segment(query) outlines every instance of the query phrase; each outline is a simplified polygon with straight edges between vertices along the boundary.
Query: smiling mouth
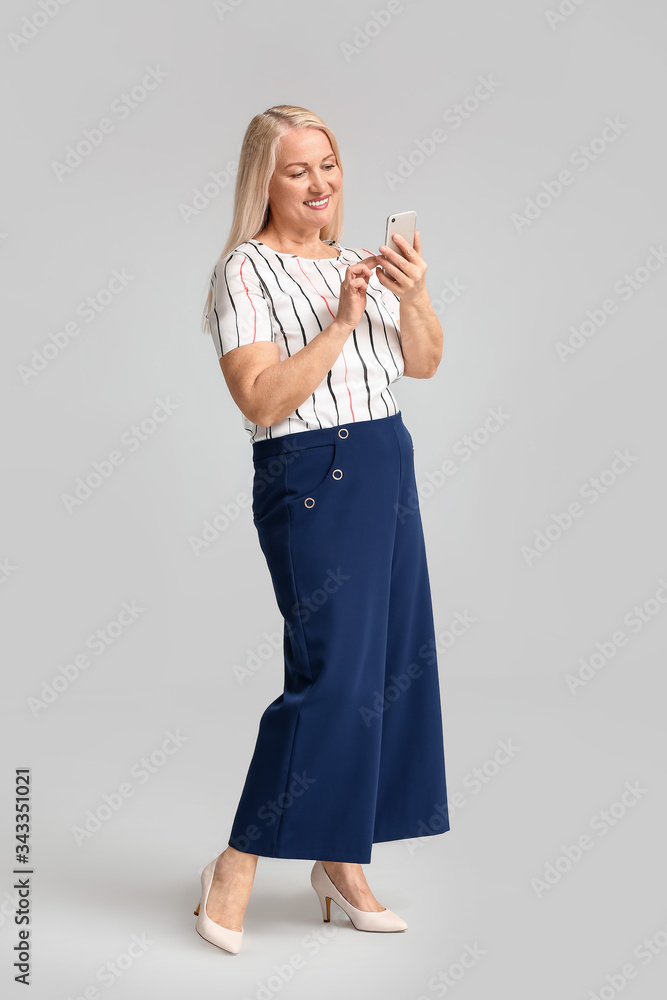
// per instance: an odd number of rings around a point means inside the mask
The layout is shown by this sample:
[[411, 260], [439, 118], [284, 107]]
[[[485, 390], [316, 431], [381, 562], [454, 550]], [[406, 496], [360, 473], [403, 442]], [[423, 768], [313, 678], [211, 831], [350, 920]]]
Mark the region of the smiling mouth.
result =
[[326, 198], [313, 201], [308, 201], [304, 202], [307, 206], [316, 209], [321, 209], [327, 207], [331, 196], [327, 196]]

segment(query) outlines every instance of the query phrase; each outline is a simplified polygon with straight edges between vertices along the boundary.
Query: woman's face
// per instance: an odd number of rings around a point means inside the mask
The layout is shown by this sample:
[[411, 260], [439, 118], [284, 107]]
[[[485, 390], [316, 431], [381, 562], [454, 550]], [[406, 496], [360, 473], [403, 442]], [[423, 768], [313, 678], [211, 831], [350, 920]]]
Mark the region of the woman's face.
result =
[[[342, 178], [328, 135], [319, 128], [309, 127], [301, 129], [290, 129], [282, 138], [279, 144], [275, 171], [269, 186], [269, 200], [272, 220], [279, 228], [301, 233], [309, 230], [322, 228], [332, 220], [337, 206]], [[307, 202], [322, 201], [321, 205], [310, 206]]]

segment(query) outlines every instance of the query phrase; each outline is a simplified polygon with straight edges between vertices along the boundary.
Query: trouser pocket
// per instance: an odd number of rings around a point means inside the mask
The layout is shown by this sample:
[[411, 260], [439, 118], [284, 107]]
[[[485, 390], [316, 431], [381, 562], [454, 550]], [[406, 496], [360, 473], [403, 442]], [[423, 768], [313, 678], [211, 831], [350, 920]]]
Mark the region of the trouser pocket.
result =
[[337, 467], [337, 444], [333, 442], [302, 449], [294, 453], [294, 461], [287, 467], [285, 500], [289, 506], [302, 505], [308, 508], [314, 507], [323, 490], [326, 490], [333, 479], [338, 479], [343, 474]]

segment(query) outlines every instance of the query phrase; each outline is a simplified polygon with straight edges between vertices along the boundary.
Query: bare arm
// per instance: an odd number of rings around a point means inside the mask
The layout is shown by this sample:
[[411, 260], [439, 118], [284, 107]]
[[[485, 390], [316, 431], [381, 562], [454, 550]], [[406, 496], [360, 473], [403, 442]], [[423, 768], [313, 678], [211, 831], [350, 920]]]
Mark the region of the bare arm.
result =
[[325, 377], [334, 364], [350, 334], [361, 320], [366, 304], [366, 290], [372, 271], [368, 265], [374, 265], [377, 259], [373, 256], [348, 266], [341, 284], [337, 314], [332, 323], [291, 356], [281, 360], [278, 344], [266, 341], [245, 344], [229, 351], [220, 358], [220, 365], [229, 390], [236, 404], [247, 419], [260, 426], [267, 427], [284, 419], [306, 400]]
[[406, 255], [407, 259], [393, 249], [384, 247], [380, 248], [383, 255], [382, 267], [378, 269], [378, 280], [400, 297], [400, 334], [402, 351], [404, 359], [404, 375], [416, 378], [430, 378], [436, 373], [442, 357], [443, 347], [443, 330], [431, 303], [425, 284], [424, 276], [428, 265], [421, 254], [420, 232], [416, 229], [413, 248], [400, 234], [394, 234], [394, 241]]
[[290, 357], [281, 361], [278, 345], [274, 342], [260, 342], [235, 348], [220, 358], [220, 365], [230, 393], [241, 411], [249, 420], [261, 426], [267, 427], [282, 420], [306, 400], [325, 377], [335, 362], [353, 328], [336, 318], [312, 340]]
[[427, 291], [424, 289], [411, 298], [405, 293], [400, 300], [400, 328], [401, 343], [404, 360], [404, 375], [416, 378], [431, 378], [436, 372], [442, 357], [443, 347], [443, 330], [433, 308]]

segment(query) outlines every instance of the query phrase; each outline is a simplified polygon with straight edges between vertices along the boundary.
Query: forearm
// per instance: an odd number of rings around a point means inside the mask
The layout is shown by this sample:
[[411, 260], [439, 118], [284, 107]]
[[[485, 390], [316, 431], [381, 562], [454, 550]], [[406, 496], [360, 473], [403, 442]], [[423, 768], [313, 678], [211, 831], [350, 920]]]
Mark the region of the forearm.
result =
[[416, 378], [431, 378], [435, 373], [442, 357], [443, 345], [443, 330], [433, 308], [427, 290], [423, 289], [412, 297], [402, 295], [400, 301], [400, 337], [404, 363], [404, 375]]
[[324, 329], [307, 344], [290, 357], [264, 368], [255, 378], [250, 391], [259, 404], [255, 408], [261, 418], [260, 425], [269, 426], [282, 420], [304, 402], [322, 381], [333, 366], [351, 332], [351, 328], [335, 318], [330, 325]]

